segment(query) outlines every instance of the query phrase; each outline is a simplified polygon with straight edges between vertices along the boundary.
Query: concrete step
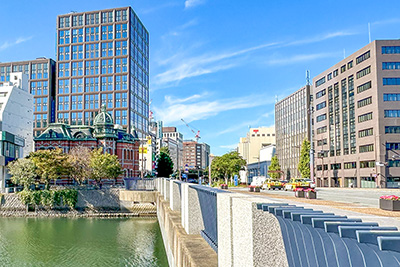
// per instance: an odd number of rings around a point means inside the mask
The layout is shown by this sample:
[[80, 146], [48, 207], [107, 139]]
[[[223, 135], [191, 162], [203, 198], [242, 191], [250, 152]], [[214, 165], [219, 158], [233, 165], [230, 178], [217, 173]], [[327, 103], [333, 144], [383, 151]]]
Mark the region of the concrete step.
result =
[[338, 227], [341, 226], [372, 226], [377, 227], [379, 226], [378, 223], [372, 222], [325, 222], [325, 231], [328, 232], [339, 233]]
[[380, 236], [385, 236], [400, 237], [400, 231], [381, 231], [377, 230], [373, 229], [375, 230], [360, 230], [356, 231], [357, 239], [358, 242], [361, 243], [367, 243], [371, 244], [378, 245], [378, 240], [376, 239]]
[[301, 219], [301, 223], [306, 224], [312, 224], [312, 219], [315, 218], [347, 218], [347, 216], [332, 215], [322, 214], [311, 214], [309, 215], [305, 214], [307, 215], [301, 215], [300, 217]]
[[383, 251], [391, 251], [400, 252], [400, 237], [396, 236], [378, 236], [377, 238], [379, 249]]
[[338, 228], [339, 233], [340, 237], [345, 238], [357, 239], [356, 231], [361, 230], [370, 230], [389, 231], [394, 231], [398, 230], [397, 227], [386, 227], [366, 226], [359, 225], [353, 226], [349, 226], [339, 225]]

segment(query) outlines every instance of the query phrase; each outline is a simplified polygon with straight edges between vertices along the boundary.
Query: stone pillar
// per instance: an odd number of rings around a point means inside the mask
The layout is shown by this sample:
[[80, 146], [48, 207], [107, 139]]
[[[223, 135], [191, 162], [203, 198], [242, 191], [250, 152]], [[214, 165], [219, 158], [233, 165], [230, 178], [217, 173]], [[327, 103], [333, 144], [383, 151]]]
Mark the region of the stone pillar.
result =
[[170, 190], [170, 206], [172, 210], [176, 211], [180, 211], [181, 207], [181, 196], [179, 188], [179, 181], [173, 180], [175, 181], [171, 181]]
[[188, 205], [189, 207], [188, 196], [189, 184], [187, 183], [182, 183], [181, 186], [181, 220], [182, 226], [186, 231], [186, 227], [188, 224]]
[[225, 266], [288, 266], [284, 244], [279, 223], [276, 217], [270, 213], [257, 210], [256, 203], [267, 202], [266, 199], [254, 198], [238, 194], [222, 193], [217, 195], [218, 219], [218, 266]]
[[188, 187], [187, 204], [188, 208], [187, 209], [187, 224], [185, 227], [186, 232], [189, 234], [200, 234], [200, 230], [204, 230], [204, 225], [203, 221], [201, 208], [197, 190], [193, 188], [193, 187], [189, 185]]
[[169, 202], [170, 198], [170, 179], [165, 179], [165, 190], [164, 199]]

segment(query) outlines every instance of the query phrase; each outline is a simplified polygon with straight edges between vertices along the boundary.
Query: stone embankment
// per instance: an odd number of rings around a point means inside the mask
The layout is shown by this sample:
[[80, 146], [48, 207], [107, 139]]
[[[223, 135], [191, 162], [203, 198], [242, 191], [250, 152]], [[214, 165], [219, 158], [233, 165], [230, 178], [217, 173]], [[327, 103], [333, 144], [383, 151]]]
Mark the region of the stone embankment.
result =
[[156, 199], [155, 192], [151, 191], [130, 191], [119, 189], [103, 189], [101, 190], [78, 190], [78, 201], [75, 209], [70, 209], [67, 207], [58, 207], [52, 209], [39, 206], [33, 211], [27, 211], [27, 207], [20, 200], [17, 194], [6, 194], [2, 195], [0, 206], [0, 217], [77, 217], [115, 218], [138, 217], [156, 217]]

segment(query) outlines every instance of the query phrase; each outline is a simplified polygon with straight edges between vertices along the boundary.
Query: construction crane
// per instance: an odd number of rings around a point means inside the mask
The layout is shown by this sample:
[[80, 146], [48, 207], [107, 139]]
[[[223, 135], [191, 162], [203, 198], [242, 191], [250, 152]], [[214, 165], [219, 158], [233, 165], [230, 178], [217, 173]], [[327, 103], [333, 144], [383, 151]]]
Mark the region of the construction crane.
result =
[[[182, 121], [195, 135], [196, 142], [198, 142], [201, 137], [200, 136], [200, 130], [198, 130], [190, 126], [189, 125], [189, 124], [185, 122], [183, 118], [181, 118]], [[197, 130], [197, 132], [194, 131]]]

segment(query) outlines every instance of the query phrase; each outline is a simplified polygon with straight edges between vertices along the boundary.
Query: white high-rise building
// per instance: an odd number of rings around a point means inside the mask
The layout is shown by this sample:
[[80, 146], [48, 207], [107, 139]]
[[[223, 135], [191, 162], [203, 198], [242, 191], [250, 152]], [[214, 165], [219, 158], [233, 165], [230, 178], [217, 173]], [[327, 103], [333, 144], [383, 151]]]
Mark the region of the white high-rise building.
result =
[[29, 93], [28, 77], [26, 74], [18, 73], [10, 73], [10, 81], [4, 82], [0, 82], [0, 165], [1, 191], [4, 191], [6, 180], [10, 178], [6, 170], [6, 165], [12, 160], [26, 156], [33, 151], [33, 96]]

